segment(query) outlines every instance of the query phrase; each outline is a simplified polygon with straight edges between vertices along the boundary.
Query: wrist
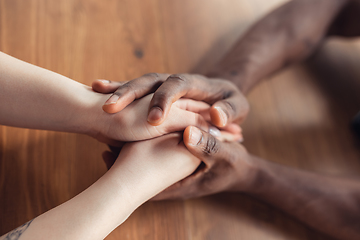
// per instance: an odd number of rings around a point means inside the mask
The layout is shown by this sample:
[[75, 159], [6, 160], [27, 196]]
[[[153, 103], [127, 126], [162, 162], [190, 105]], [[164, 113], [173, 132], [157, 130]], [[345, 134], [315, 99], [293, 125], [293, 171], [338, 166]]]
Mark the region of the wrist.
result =
[[241, 158], [238, 162], [236, 170], [236, 178], [233, 185], [231, 187], [230, 191], [233, 191], [247, 193], [251, 193], [258, 186], [261, 181], [267, 181], [263, 178], [264, 174], [263, 173], [265, 169], [264, 162], [263, 160], [253, 155], [246, 153], [246, 156], [241, 156]]
[[84, 85], [80, 91], [79, 96], [79, 104], [81, 110], [77, 113], [77, 117], [75, 121], [76, 129], [78, 130], [77, 133], [85, 134], [94, 137], [98, 136], [102, 131], [104, 129], [103, 125], [105, 124], [106, 116], [109, 115], [102, 110], [102, 106], [105, 101], [109, 98], [110, 94], [103, 94], [94, 92], [90, 87]]
[[265, 188], [265, 189], [269, 187], [270, 183], [272, 182], [272, 178], [271, 169], [272, 163], [263, 159], [260, 158], [253, 155], [250, 155], [252, 169], [251, 167], [251, 174], [249, 174], [245, 187], [243, 187], [242, 192], [246, 193], [247, 194], [255, 196]]
[[168, 179], [160, 181], [162, 175], [158, 175], [154, 176], [148, 168], [144, 168], [137, 165], [138, 160], [131, 157], [128, 159], [117, 159], [114, 165], [110, 169], [108, 173], [115, 185], [122, 189], [123, 193], [123, 197], [122, 200], [126, 202], [129, 207], [129, 214], [140, 206], [147, 201], [166, 188], [169, 185], [161, 186], [167, 183]]
[[206, 76], [212, 78], [219, 78], [228, 80], [234, 83], [239, 89], [242, 93], [247, 94], [253, 85], [255, 80], [255, 73], [256, 67], [251, 61], [246, 58], [242, 59], [243, 60], [236, 61], [236, 65], [232, 63], [227, 58], [207, 73]]
[[117, 199], [116, 202], [122, 201], [123, 205], [121, 206], [117, 204], [119, 213], [122, 212], [122, 216], [129, 215], [142, 204], [146, 201], [146, 200], [142, 191], [137, 191], [137, 189], [141, 183], [141, 179], [134, 177], [134, 172], [130, 171], [125, 167], [118, 167], [115, 165], [102, 177], [106, 186], [110, 187], [113, 197]]

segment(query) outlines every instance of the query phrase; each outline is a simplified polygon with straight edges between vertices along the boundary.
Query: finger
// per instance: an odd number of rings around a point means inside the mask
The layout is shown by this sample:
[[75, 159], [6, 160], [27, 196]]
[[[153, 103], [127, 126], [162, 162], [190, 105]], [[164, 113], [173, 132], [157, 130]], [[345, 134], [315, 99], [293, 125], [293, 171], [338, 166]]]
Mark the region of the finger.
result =
[[119, 87], [110, 97], [103, 106], [103, 110], [108, 113], [115, 113], [120, 111], [136, 99], [140, 98], [148, 94], [153, 92], [165, 81], [169, 74], [163, 74], [151, 73], [135, 79], [124, 84]]
[[238, 134], [242, 133], [242, 129], [238, 124], [234, 123], [231, 123], [229, 124], [224, 127], [220, 128], [220, 130], [226, 131], [234, 134]]
[[105, 163], [108, 170], [110, 169], [115, 162], [116, 161], [116, 157], [112, 152], [108, 151], [105, 151], [102, 153], [102, 157]]
[[[153, 125], [160, 125], [164, 121], [168, 114], [170, 110], [172, 104], [182, 97], [186, 95], [191, 88], [198, 89], [195, 85], [197, 81], [194, 81], [194, 75], [184, 74], [176, 74], [168, 77], [164, 83], [156, 90], [150, 103], [148, 117], [148, 122]], [[198, 100], [197, 98], [193, 97], [193, 99]]]
[[214, 125], [218, 127], [224, 127], [230, 123], [235, 122], [240, 123], [244, 121], [245, 117], [249, 111], [249, 106], [248, 102], [244, 96], [239, 92], [233, 92], [232, 96], [223, 100], [221, 100], [212, 105], [210, 112], [211, 120]]
[[243, 135], [240, 133], [236, 134], [225, 131], [221, 131], [221, 133], [219, 137], [216, 138], [223, 142], [235, 142], [233, 141], [239, 142], [243, 142]]
[[210, 134], [199, 129], [193, 126], [190, 126], [185, 129], [183, 136], [183, 140], [185, 145], [192, 154], [197, 157], [205, 163], [209, 167], [213, 165], [215, 159], [224, 155], [225, 154], [223, 147], [223, 143]]
[[[193, 112], [198, 113], [203, 116], [206, 121], [211, 121], [210, 115], [209, 111], [211, 106], [208, 104], [202, 101], [198, 101], [190, 99], [179, 99], [173, 104], [175, 105], [181, 109]], [[238, 124], [234, 123], [230, 123], [220, 129], [231, 133], [238, 134], [242, 132], [241, 128]]]
[[200, 75], [180, 74], [172, 75], [155, 91], [149, 107], [148, 122], [153, 125], [160, 125], [166, 117], [172, 104], [180, 98], [183, 97], [204, 101], [210, 104], [220, 101], [212, 111], [213, 125], [220, 127], [224, 127], [229, 123], [235, 121], [243, 122], [248, 110], [248, 104], [246, 99], [233, 83], [224, 80], [216, 79], [209, 79]]
[[210, 113], [210, 105], [202, 101], [197, 101], [190, 99], [179, 99], [173, 104], [175, 105], [181, 109], [197, 113], [201, 115], [207, 122], [211, 122]]
[[127, 82], [114, 82], [109, 80], [105, 80], [99, 79], [97, 80], [96, 80], [92, 83], [92, 87], [93, 91], [106, 94], [108, 93], [112, 93], [116, 91], [120, 86], [126, 83]]
[[179, 99], [173, 104], [176, 106], [180, 108], [181, 109], [197, 113], [204, 111], [209, 111], [209, 110], [211, 106], [208, 104], [202, 101], [198, 101], [190, 99]]
[[168, 133], [180, 131], [183, 131], [186, 127], [191, 126], [195, 126], [204, 131], [208, 132], [210, 128], [210, 125], [200, 114], [180, 109], [176, 109], [176, 111], [171, 111], [169, 118], [172, 121], [165, 121], [163, 126], [159, 127], [165, 129], [165, 132]]

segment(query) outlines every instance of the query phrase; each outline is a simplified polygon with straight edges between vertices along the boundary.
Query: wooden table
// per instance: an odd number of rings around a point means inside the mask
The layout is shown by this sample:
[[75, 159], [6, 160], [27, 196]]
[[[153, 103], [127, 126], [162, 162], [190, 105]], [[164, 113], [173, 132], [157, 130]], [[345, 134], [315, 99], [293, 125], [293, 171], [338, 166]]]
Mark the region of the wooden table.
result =
[[[255, 21], [283, 1], [279, 0], [187, 0], [177, 1], [155, 0], [63, 0], [59, 1], [37, 0], [0, 0], [0, 50], [20, 59], [51, 70], [86, 84], [98, 78], [121, 81], [128, 80], [149, 72], [203, 72], [217, 62], [245, 30]], [[342, 93], [335, 80], [342, 76], [340, 69], [347, 69], [347, 80], [360, 75], [353, 63], [357, 61], [353, 49], [360, 51], [359, 44], [353, 43], [349, 46], [339, 40], [326, 45], [312, 61], [311, 68], [317, 69], [316, 74], [305, 66], [295, 66], [260, 84], [249, 96], [252, 111], [244, 125], [245, 145], [250, 152], [272, 161], [307, 170], [340, 175], [360, 176], [360, 160], [359, 143], [355, 141], [348, 127], [349, 121], [360, 108], [360, 96]], [[87, 136], [46, 131], [0, 127], [0, 235], [73, 197], [97, 180], [107, 170], [100, 157], [106, 146]], [[172, 239], [212, 239], [217, 240], [250, 239], [329, 239], [275, 209], [247, 196], [226, 193], [187, 201], [150, 202], [143, 205], [120, 227], [106, 239]]]

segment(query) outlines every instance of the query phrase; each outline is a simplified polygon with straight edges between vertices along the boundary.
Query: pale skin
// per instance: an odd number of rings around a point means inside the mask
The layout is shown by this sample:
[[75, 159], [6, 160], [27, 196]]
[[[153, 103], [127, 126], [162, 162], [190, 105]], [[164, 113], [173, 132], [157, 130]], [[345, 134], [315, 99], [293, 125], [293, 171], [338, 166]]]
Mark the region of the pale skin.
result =
[[[193, 74], [157, 75], [156, 88], [145, 78], [141, 77], [129, 83], [133, 89], [139, 93], [155, 92], [148, 109], [161, 108], [162, 114], [151, 115], [149, 110], [148, 121], [155, 125], [160, 123], [166, 119], [166, 113], [174, 101], [181, 96], [207, 101], [211, 106], [213, 114], [212, 123], [220, 128], [234, 121], [238, 122], [245, 119], [249, 107], [243, 96], [262, 80], [292, 63], [305, 59], [314, 52], [326, 35], [360, 36], [360, 0], [294, 0], [286, 3], [260, 20], [244, 34], [219, 64], [210, 69], [206, 77]], [[272, 163], [249, 154], [243, 146], [237, 143], [222, 143], [202, 131], [203, 140], [189, 144], [185, 141], [186, 147], [205, 164], [204, 168], [158, 195], [156, 199], [191, 198], [226, 191], [236, 191], [248, 194], [289, 214], [311, 227], [338, 239], [360, 239], [360, 180], [323, 175], [299, 170]], [[133, 95], [132, 91], [118, 83], [109, 82], [105, 83], [95, 82], [92, 87], [101, 92], [117, 92], [121, 95]], [[106, 112], [115, 112], [125, 106], [127, 102], [120, 99], [115, 101], [111, 98], [103, 105]], [[215, 115], [221, 111], [225, 112], [225, 118], [218, 118], [222, 114]], [[106, 154], [105, 159], [109, 162], [114, 161]], [[223, 80], [223, 85], [218, 80]], [[204, 99], [198, 99], [195, 95]]]
[[[5, 104], [0, 104], [0, 124], [9, 126], [79, 133], [87, 134], [107, 143], [118, 145], [120, 141], [135, 141], [149, 139], [160, 136], [164, 134], [182, 130], [189, 125], [194, 125], [208, 131], [209, 125], [202, 116], [194, 111], [201, 111], [209, 105], [192, 101], [179, 103], [170, 111], [169, 120], [160, 126], [153, 126], [145, 120], [141, 121], [141, 117], [146, 110], [151, 98], [143, 98], [139, 102], [131, 104], [122, 112], [110, 115], [103, 112], [101, 108], [103, 102], [110, 97], [110, 94], [102, 94], [94, 92], [89, 87], [61, 75], [22, 61], [0, 52], [0, 102]], [[240, 133], [240, 127], [235, 127], [237, 132]], [[183, 116], [180, 122], [178, 115]]]
[[[9, 233], [4, 235], [0, 239], [12, 240], [23, 239], [103, 239], [115, 228], [121, 224], [137, 207], [169, 186], [189, 175], [196, 169], [200, 162], [197, 158], [190, 154], [183, 144], [179, 133], [171, 133], [177, 131], [182, 131], [189, 125], [196, 125], [219, 137], [220, 131], [208, 124], [210, 106], [202, 102], [182, 99], [173, 104], [168, 116], [161, 126], [153, 126], [146, 121], [146, 110], [150, 102], [152, 95], [147, 96], [131, 103], [120, 113], [110, 115], [102, 111], [101, 104], [110, 96], [94, 92], [89, 87], [58, 74], [21, 61], [3, 53], [0, 53], [0, 103], [0, 124], [12, 126], [88, 134], [104, 142], [123, 147], [113, 168], [86, 190], [67, 202], [41, 215]], [[228, 127], [233, 133], [223, 132], [222, 138], [227, 137], [233, 140], [241, 138], [241, 129], [236, 125]], [[124, 144], [125, 141], [140, 141], [138, 142]]]
[[0, 237], [0, 240], [9, 239], [19, 239], [24, 240], [41, 239], [64, 240], [62, 239], [87, 240], [94, 240], [103, 239], [118, 226], [127, 219], [130, 214], [143, 203], [171, 185], [192, 173], [201, 162], [187, 150], [182, 141], [181, 134], [177, 133], [173, 133], [153, 139], [132, 143], [125, 144], [113, 167], [104, 175], [92, 185], [84, 191], [70, 200], [43, 214], [34, 219], [21, 235], [21, 238], [9, 238], [11, 232]]
[[[171, 104], [178, 98], [182, 96], [195, 98], [201, 92], [200, 99], [212, 104], [211, 111], [213, 124], [220, 127], [225, 126], [234, 121], [243, 121], [248, 111], [248, 105], [243, 95], [265, 77], [279, 70], [290, 63], [303, 59], [314, 51], [315, 47], [323, 38], [330, 26], [338, 27], [346, 23], [332, 24], [338, 13], [350, 2], [356, 5], [357, 1], [335, 0], [295, 0], [286, 4], [259, 21], [234, 47], [221, 63], [209, 72], [209, 78], [190, 75], [172, 76], [167, 80], [168, 76], [157, 75], [155, 80], [149, 79], [158, 85], [164, 82], [164, 87], [157, 89], [154, 98], [150, 103], [150, 110], [154, 107], [161, 110], [148, 116], [149, 122], [154, 125], [162, 124], [168, 116]], [[233, 143], [221, 143], [206, 133], [202, 132], [203, 140], [192, 144], [185, 143], [188, 149], [205, 163], [205, 168], [190, 177], [183, 180], [182, 184], [174, 185], [157, 198], [179, 198], [200, 196], [222, 191], [240, 191], [254, 196], [296, 217], [305, 223], [323, 232], [340, 239], [360, 239], [360, 230], [356, 223], [360, 222], [359, 198], [360, 192], [358, 181], [354, 180], [325, 176], [289, 168], [268, 162], [248, 154], [241, 145]], [[130, 90], [118, 94], [130, 94], [129, 101], [125, 102], [108, 100], [107, 105], [104, 109], [109, 112], [115, 112], [123, 108], [133, 100], [149, 93], [154, 86], [146, 81], [137, 81], [138, 86], [143, 90], [134, 90], [137, 94]], [[120, 85], [114, 87], [107, 83], [103, 84], [98, 82], [93, 87], [107, 92], [116, 90]], [[344, 31], [345, 35], [358, 35], [357, 28]], [[203, 82], [209, 80], [213, 87], [195, 88], [193, 86], [203, 86]], [[222, 79], [231, 80], [231, 84], [226, 83], [223, 88], [219, 88]], [[164, 92], [171, 93], [163, 99], [159, 98]], [[335, 31], [334, 34], [343, 34], [343, 31]], [[269, 183], [264, 187], [263, 182]]]

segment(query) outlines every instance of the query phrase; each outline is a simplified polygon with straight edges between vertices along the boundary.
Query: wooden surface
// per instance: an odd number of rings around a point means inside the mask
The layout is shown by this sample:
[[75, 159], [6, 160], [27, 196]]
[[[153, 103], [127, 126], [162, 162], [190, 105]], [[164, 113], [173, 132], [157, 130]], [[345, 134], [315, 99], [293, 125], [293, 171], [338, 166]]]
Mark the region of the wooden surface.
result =
[[[128, 80], [148, 72], [167, 72], [171, 73], [195, 71], [203, 72], [218, 60], [251, 23], [282, 2], [282, 0], [187, 0], [177, 1], [155, 0], [64, 0], [58, 1], [36, 0], [0, 0], [0, 50], [18, 58], [62, 74], [85, 84], [89, 84], [95, 79]], [[358, 64], [360, 49], [359, 44], [336, 41], [325, 46], [313, 60], [310, 71], [308, 67], [296, 66], [259, 85], [249, 96], [252, 111], [244, 126], [245, 145], [252, 153], [279, 163], [303, 169], [333, 174], [355, 176], [360, 176], [360, 161], [359, 142], [355, 141], [348, 127], [349, 121], [360, 108], [359, 94], [344, 94], [347, 90], [336, 85], [344, 68], [350, 87], [357, 82], [350, 79], [360, 75], [354, 63]], [[96, 181], [106, 170], [101, 158], [101, 153], [106, 146], [89, 137], [73, 134], [21, 129], [1, 126], [0, 131], [0, 235], [71, 198]], [[120, 227], [106, 239], [180, 239], [211, 240], [250, 239], [330, 239], [313, 231], [290, 217], [254, 199], [238, 194], [220, 194], [213, 196], [185, 201], [150, 202], [143, 205]]]

